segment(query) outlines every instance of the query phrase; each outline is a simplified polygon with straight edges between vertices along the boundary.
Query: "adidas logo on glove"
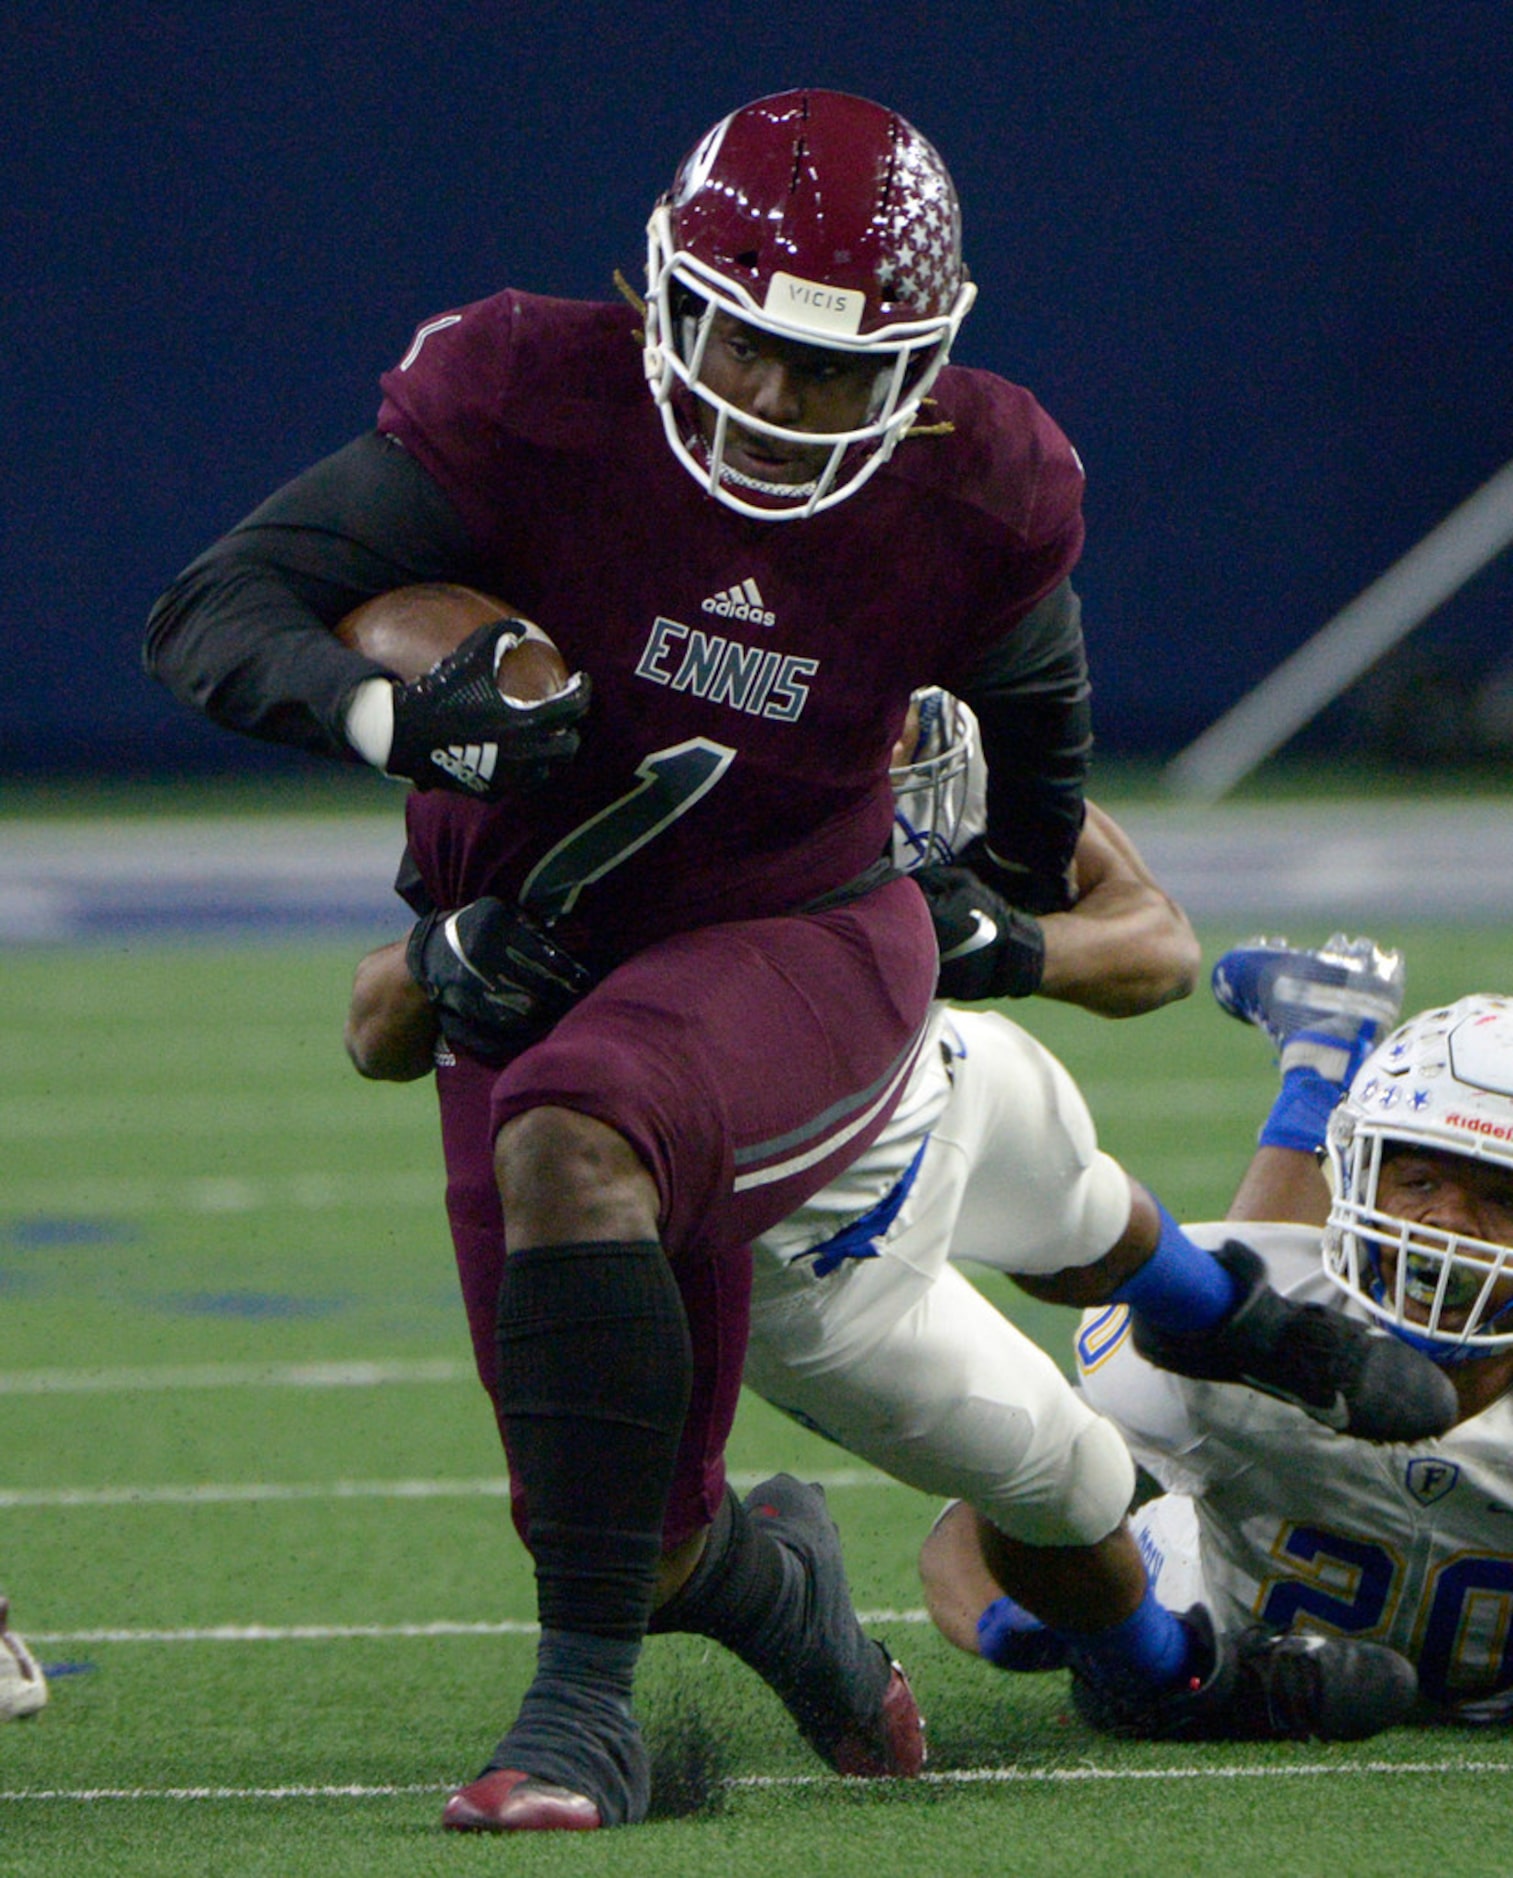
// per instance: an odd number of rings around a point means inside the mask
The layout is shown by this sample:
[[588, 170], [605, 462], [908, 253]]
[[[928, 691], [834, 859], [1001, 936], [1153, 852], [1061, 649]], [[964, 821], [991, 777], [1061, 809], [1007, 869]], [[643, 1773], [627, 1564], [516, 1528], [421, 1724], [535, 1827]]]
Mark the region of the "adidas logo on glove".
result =
[[433, 749], [430, 753], [431, 761], [450, 775], [464, 788], [479, 794], [485, 793], [493, 776], [498, 756], [498, 745], [493, 742]]

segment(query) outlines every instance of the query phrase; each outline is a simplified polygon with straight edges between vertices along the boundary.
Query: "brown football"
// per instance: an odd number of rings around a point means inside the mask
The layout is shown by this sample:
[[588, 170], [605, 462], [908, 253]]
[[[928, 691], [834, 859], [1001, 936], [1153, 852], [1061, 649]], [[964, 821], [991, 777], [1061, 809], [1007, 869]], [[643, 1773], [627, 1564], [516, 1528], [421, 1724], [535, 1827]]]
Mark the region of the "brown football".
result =
[[502, 616], [519, 620], [526, 638], [501, 658], [495, 675], [502, 694], [519, 702], [534, 702], [554, 695], [566, 682], [570, 673], [552, 639], [507, 603], [464, 585], [425, 583], [392, 590], [366, 601], [346, 615], [335, 628], [337, 638], [408, 682], [420, 676], [453, 651], [477, 627]]

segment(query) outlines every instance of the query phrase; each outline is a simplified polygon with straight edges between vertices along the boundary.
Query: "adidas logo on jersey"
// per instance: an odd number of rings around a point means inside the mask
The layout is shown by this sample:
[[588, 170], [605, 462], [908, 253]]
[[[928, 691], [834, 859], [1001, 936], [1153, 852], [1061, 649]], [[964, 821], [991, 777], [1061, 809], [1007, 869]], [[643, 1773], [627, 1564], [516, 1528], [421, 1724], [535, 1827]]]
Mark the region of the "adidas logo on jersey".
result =
[[767, 626], [775, 625], [775, 615], [767, 609], [755, 581], [749, 578], [740, 583], [705, 599], [702, 604], [702, 611], [725, 618], [744, 620]]
[[479, 794], [486, 793], [494, 773], [498, 755], [498, 744], [490, 743], [433, 749], [430, 754], [431, 761], [450, 775], [466, 789]]

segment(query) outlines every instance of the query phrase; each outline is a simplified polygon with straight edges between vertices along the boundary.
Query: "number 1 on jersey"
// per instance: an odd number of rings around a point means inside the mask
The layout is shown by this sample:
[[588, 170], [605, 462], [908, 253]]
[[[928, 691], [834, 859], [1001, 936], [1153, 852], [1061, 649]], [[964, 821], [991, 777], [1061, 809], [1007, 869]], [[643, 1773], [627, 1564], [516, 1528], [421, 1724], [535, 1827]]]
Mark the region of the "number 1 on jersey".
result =
[[560, 840], [533, 869], [521, 889], [520, 903], [548, 922], [570, 911], [583, 889], [615, 868], [685, 813], [715, 785], [737, 755], [733, 748], [699, 737], [648, 755], [637, 767], [638, 785]]

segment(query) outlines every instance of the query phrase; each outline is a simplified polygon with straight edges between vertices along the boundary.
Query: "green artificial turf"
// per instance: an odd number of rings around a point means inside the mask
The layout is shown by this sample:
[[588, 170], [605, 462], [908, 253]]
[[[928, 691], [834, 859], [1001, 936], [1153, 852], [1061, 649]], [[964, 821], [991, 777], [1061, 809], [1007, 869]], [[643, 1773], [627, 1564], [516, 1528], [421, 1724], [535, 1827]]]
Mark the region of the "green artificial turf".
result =
[[[784, 1467], [827, 1482], [860, 1607], [913, 1673], [933, 1751], [925, 1782], [868, 1786], [829, 1779], [762, 1685], [716, 1649], [678, 1638], [648, 1644], [637, 1700], [656, 1757], [658, 1818], [633, 1832], [495, 1842], [441, 1833], [443, 1795], [481, 1765], [530, 1674], [532, 1593], [527, 1562], [509, 1526], [493, 1420], [472, 1372], [442, 1211], [440, 1162], [430, 1088], [363, 1085], [347, 1068], [339, 1039], [352, 959], [333, 946], [221, 949], [138, 944], [0, 953], [0, 1584], [54, 1676], [48, 1709], [0, 1731], [0, 1873], [7, 1878], [275, 1874], [287, 1878], [483, 1872], [656, 1874], [1025, 1874], [1481, 1872], [1498, 1868], [1513, 1755], [1505, 1732], [1399, 1731], [1356, 1747], [1123, 1745], [1091, 1735], [1068, 1711], [1064, 1676], [1009, 1679], [949, 1650], [923, 1622], [913, 1558], [935, 1508], [747, 1400], [729, 1458], [743, 1480]], [[1133, 1025], [1044, 1004], [1015, 1007], [1082, 1079], [1105, 1144], [1187, 1218], [1222, 1212], [1273, 1086], [1265, 1042], [1217, 1013], [1205, 993]], [[1411, 1005], [1507, 982], [1505, 944], [1495, 929], [1378, 933], [1409, 948]], [[1005, 1279], [983, 1284], [1065, 1360], [1070, 1313], [1026, 1308]], [[1208, 957], [1242, 933], [1206, 932]]]

